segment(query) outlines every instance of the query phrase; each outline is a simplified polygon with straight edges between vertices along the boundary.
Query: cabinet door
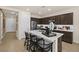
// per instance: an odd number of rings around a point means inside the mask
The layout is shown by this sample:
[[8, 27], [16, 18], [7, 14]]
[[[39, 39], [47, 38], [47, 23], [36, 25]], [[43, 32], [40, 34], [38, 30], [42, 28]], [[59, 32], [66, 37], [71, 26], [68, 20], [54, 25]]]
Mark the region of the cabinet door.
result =
[[42, 19], [38, 19], [37, 24], [42, 24]]
[[39, 19], [37, 18], [35, 18], [31, 17], [31, 21], [35, 21], [35, 22], [39, 23]]
[[65, 24], [64, 17], [64, 15], [59, 16], [61, 17], [61, 24]]
[[58, 17], [59, 16], [55, 16], [55, 24], [59, 24]]
[[58, 23], [59, 25], [63, 23], [60, 22], [62, 22], [61, 17], [61, 15], [58, 15]]
[[65, 32], [63, 37], [63, 41], [68, 42], [66, 43], [71, 43], [72, 45], [73, 40], [73, 36], [72, 32], [66, 32], [68, 33]]
[[67, 13], [69, 14], [64, 14], [64, 24], [71, 24], [69, 25], [73, 24], [73, 13]]
[[55, 16], [55, 23], [60, 25], [61, 23], [61, 15], [57, 15], [59, 16]]
[[50, 18], [46, 18], [43, 20], [43, 24], [49, 24], [49, 22]]
[[64, 35], [62, 37], [62, 41], [69, 43], [71, 43], [72, 45], [73, 39], [73, 33], [71, 32], [60, 31], [54, 30], [54, 32], [63, 33]]

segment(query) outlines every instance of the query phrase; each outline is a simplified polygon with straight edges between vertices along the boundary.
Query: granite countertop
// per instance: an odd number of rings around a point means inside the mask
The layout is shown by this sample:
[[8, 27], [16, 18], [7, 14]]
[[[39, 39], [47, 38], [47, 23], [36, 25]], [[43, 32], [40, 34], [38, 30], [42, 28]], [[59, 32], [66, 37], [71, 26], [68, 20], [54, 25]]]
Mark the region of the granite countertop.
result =
[[31, 31], [30, 32], [30, 33], [38, 36], [38, 37], [43, 38], [48, 41], [50, 42], [54, 42], [55, 39], [56, 41], [59, 37], [63, 36], [63, 33], [51, 32], [56, 34], [56, 36], [48, 37], [42, 34], [43, 33], [38, 30], [33, 30]]

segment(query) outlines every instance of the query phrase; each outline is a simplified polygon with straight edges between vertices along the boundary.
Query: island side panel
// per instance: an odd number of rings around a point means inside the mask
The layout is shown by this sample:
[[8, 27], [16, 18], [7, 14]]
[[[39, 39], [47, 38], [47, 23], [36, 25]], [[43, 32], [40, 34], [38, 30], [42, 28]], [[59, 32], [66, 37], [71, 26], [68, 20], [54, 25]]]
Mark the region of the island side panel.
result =
[[61, 37], [59, 38], [58, 39], [58, 52], [62, 52], [62, 37]]
[[58, 52], [58, 40], [54, 40], [53, 45], [53, 52]]

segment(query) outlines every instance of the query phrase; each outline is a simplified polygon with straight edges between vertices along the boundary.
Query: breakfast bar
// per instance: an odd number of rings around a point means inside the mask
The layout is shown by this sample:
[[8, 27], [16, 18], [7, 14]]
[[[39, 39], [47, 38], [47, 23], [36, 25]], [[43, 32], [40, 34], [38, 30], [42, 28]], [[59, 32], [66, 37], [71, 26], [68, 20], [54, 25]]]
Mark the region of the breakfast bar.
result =
[[[61, 38], [63, 35], [63, 33], [52, 32], [51, 34], [57, 34], [54, 36], [49, 37], [41, 33], [43, 32], [39, 30], [31, 30], [30, 33], [39, 37], [44, 39], [45, 40], [49, 42], [53, 42], [53, 46], [52, 44], [53, 48], [52, 46], [53, 52], [58, 52], [59, 47], [58, 49], [59, 44], [58, 46], [59, 40], [58, 42], [59, 38]], [[60, 44], [62, 43], [61, 41]], [[62, 49], [61, 47], [60, 49]]]

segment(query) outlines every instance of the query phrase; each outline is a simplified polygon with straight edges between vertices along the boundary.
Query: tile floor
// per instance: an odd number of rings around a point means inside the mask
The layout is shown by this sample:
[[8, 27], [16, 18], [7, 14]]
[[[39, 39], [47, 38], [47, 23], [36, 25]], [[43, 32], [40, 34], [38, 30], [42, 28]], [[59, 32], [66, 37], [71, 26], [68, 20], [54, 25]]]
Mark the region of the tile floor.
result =
[[65, 43], [67, 42], [62, 42], [62, 52], [79, 52], [79, 44], [73, 43], [74, 44]]
[[[24, 46], [24, 40], [18, 40], [16, 37], [16, 33], [6, 33], [6, 36], [2, 39], [4, 40], [0, 41], [0, 52], [27, 52], [26, 48]], [[79, 44], [71, 44], [63, 42], [62, 43], [62, 51], [65, 52], [79, 52]]]
[[0, 44], [0, 52], [25, 52], [26, 51], [24, 47], [24, 40], [18, 40], [15, 35], [17, 33], [6, 33], [6, 35], [3, 39]]

